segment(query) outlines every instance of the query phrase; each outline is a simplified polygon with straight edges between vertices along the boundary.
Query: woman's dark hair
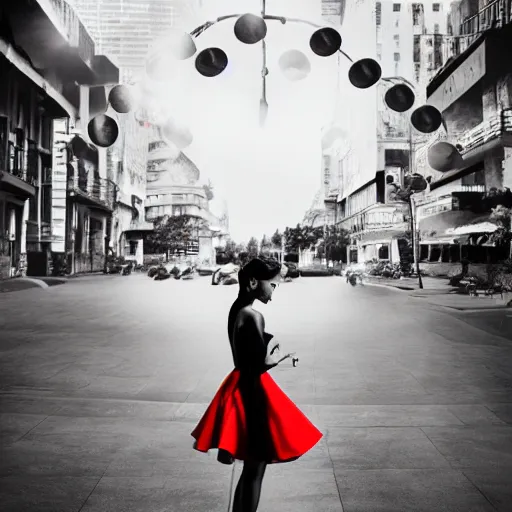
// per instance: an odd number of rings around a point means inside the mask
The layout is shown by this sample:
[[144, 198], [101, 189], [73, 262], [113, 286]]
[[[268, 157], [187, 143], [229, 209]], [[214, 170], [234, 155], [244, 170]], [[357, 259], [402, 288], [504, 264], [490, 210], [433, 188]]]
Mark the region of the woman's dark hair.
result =
[[245, 292], [246, 287], [248, 286], [251, 279], [262, 280], [270, 280], [280, 274], [281, 266], [277, 260], [271, 258], [261, 257], [253, 259], [240, 269], [238, 276], [240, 292]]

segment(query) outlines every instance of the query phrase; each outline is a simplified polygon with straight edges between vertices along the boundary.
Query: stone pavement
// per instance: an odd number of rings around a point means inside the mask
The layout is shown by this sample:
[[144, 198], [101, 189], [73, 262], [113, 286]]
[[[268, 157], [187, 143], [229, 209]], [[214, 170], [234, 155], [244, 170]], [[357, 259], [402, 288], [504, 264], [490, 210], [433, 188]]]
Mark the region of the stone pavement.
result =
[[365, 284], [372, 286], [385, 286], [406, 292], [412, 297], [424, 298], [426, 303], [431, 305], [444, 307], [459, 310], [475, 310], [498, 309], [507, 307], [512, 300], [512, 293], [508, 292], [504, 293], [502, 298], [499, 293], [492, 296], [480, 295], [476, 297], [472, 296], [455, 293], [456, 289], [449, 284], [447, 279], [441, 278], [423, 277], [424, 289], [419, 289], [418, 283], [418, 279], [407, 278], [396, 280], [370, 277], [365, 280]]
[[[193, 450], [190, 433], [232, 364], [225, 332], [225, 317], [237, 288], [209, 286], [210, 280], [155, 282], [142, 275], [81, 281], [43, 290], [30, 290], [0, 296], [0, 500], [2, 512], [100, 512], [227, 511], [233, 471], [238, 475], [241, 467], [220, 466], [214, 452], [206, 456]], [[422, 306], [421, 300], [383, 288], [349, 286], [340, 279], [306, 278], [280, 286], [270, 306], [258, 306], [265, 313], [268, 330], [300, 355], [299, 367], [284, 365], [271, 371], [275, 380], [325, 434], [316, 448], [294, 463], [268, 467], [259, 511], [348, 512], [471, 512], [512, 511], [512, 431], [511, 360], [512, 348], [505, 340], [459, 320], [451, 314]]]

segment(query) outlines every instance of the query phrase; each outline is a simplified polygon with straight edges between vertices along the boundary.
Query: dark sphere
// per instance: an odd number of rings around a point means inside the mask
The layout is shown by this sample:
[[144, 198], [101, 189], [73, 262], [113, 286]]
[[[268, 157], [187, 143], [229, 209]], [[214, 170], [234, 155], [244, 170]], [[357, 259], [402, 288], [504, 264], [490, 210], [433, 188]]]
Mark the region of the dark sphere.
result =
[[440, 112], [434, 107], [430, 105], [425, 105], [420, 107], [413, 112], [411, 116], [411, 123], [417, 130], [423, 133], [431, 133], [437, 130], [441, 125], [443, 120]]
[[404, 84], [396, 84], [387, 91], [385, 95], [385, 102], [389, 108], [397, 112], [404, 112], [408, 110], [413, 106], [415, 99], [414, 93], [411, 88]]
[[104, 148], [112, 146], [117, 140], [119, 134], [119, 130], [116, 120], [106, 115], [102, 114], [91, 119], [88, 125], [88, 133], [91, 140], [95, 145]]
[[315, 54], [322, 57], [327, 57], [333, 55], [340, 49], [342, 42], [342, 38], [338, 31], [333, 28], [325, 27], [315, 31], [310, 40], [310, 47]]
[[406, 175], [404, 178], [404, 182], [405, 188], [409, 189], [412, 192], [420, 192], [426, 190], [428, 184], [425, 178], [421, 174], [415, 173], [411, 175]]
[[214, 77], [222, 73], [227, 66], [228, 62], [228, 58], [225, 52], [218, 48], [209, 48], [200, 52], [196, 59], [195, 64], [197, 71], [202, 75], [206, 77]]
[[238, 18], [234, 26], [234, 33], [238, 40], [246, 44], [254, 44], [264, 39], [267, 33], [267, 26], [263, 18], [250, 13], [247, 13]]
[[133, 98], [130, 91], [128, 87], [124, 85], [117, 85], [110, 91], [109, 95], [108, 100], [110, 104], [115, 111], [119, 113], [126, 113], [130, 112], [133, 108]]
[[354, 63], [349, 70], [349, 79], [353, 86], [361, 89], [365, 89], [370, 87], [377, 83], [381, 77], [382, 73], [379, 63], [372, 59], [366, 58], [367, 59], [362, 59]]
[[463, 163], [463, 159], [457, 148], [450, 143], [442, 141], [434, 144], [428, 149], [428, 154], [427, 158], [430, 167], [439, 172], [447, 172], [457, 168]]

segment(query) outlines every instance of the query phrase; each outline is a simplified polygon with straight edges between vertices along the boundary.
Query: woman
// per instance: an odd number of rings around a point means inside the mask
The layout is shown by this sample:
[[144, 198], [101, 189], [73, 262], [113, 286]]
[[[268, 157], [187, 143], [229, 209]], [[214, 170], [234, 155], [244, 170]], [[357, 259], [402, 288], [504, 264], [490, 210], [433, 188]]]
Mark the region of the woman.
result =
[[312, 448], [322, 437], [320, 431], [310, 422], [277, 385], [267, 371], [293, 356], [289, 354], [281, 356], [276, 343], [269, 344], [273, 336], [265, 332], [264, 317], [251, 307], [256, 299], [265, 304], [269, 302], [280, 278], [280, 265], [274, 260], [256, 257], [239, 271], [239, 294], [232, 306], [228, 318], [228, 332], [235, 368], [225, 379], [202, 418], [192, 433], [195, 439], [194, 448], [202, 453], [215, 448], [219, 450], [217, 460], [222, 463], [231, 464], [236, 460], [244, 461], [243, 470], [235, 492], [233, 512], [256, 512], [259, 502], [262, 482], [267, 464], [287, 462], [295, 460]]

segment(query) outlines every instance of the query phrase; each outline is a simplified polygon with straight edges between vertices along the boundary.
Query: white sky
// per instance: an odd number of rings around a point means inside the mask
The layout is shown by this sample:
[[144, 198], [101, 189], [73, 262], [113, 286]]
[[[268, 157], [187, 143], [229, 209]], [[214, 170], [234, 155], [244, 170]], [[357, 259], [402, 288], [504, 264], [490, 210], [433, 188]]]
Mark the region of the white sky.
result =
[[[211, 178], [219, 202], [226, 198], [229, 208], [231, 236], [237, 241], [246, 241], [252, 236], [258, 237], [301, 221], [320, 185], [321, 166], [320, 133], [322, 123], [329, 122], [336, 89], [336, 57], [322, 58], [315, 56], [309, 48], [309, 39], [315, 28], [296, 24], [283, 26], [277, 22], [270, 22], [267, 38], [268, 58], [267, 94], [269, 113], [265, 129], [261, 130], [258, 125], [261, 61], [261, 44], [245, 45], [236, 39], [233, 32], [234, 20], [218, 24], [195, 40], [199, 50], [216, 45], [226, 52], [230, 62], [223, 74], [214, 78], [205, 78], [195, 71], [194, 58], [174, 65], [172, 82], [160, 87], [153, 97], [191, 128], [195, 141], [184, 151], [201, 170], [202, 178]], [[321, 24], [319, 0], [268, 0], [267, 13], [301, 17]], [[311, 73], [304, 81], [291, 82], [284, 78], [277, 64], [281, 54], [288, 49], [299, 49], [307, 55], [311, 64]], [[200, 22], [226, 14], [258, 11], [261, 2], [252, 0], [216, 1], [213, 8], [205, 9]]]

